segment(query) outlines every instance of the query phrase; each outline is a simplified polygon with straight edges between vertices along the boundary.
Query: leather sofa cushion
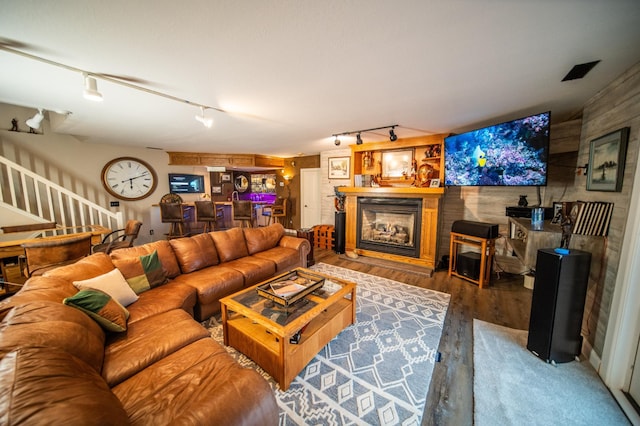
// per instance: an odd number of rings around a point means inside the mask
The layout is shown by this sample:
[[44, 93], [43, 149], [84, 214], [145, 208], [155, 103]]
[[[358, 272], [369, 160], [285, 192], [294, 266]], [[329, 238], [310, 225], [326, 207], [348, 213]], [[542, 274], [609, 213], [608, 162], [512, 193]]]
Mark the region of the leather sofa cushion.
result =
[[207, 267], [216, 265], [219, 263], [217, 251], [212, 239], [208, 234], [199, 234], [193, 237], [174, 239], [169, 241], [173, 249], [183, 274], [187, 274]]
[[284, 234], [284, 227], [279, 223], [275, 223], [266, 227], [252, 228], [244, 228], [243, 230], [248, 251], [250, 255], [270, 249], [276, 246]]
[[4, 353], [23, 348], [40, 348], [45, 354], [52, 350], [59, 350], [64, 351], [76, 357], [86, 363], [97, 372], [101, 371], [103, 360], [105, 334], [99, 325], [86, 314], [76, 309], [62, 304], [62, 302], [34, 301], [14, 307], [0, 324], [0, 352]]
[[221, 263], [226, 262], [243, 257], [248, 256], [248, 252], [242, 228], [233, 228], [225, 231], [217, 231], [209, 233], [215, 244], [219, 257]]
[[115, 268], [108, 255], [101, 253], [96, 253], [84, 258], [73, 264], [67, 265], [45, 272], [42, 276], [49, 277], [56, 277], [64, 279], [70, 282], [89, 279], [107, 273]]
[[247, 256], [242, 258], [225, 263], [224, 266], [234, 269], [242, 273], [244, 277], [244, 286], [247, 287], [251, 286], [267, 279], [274, 275], [276, 271], [276, 266], [274, 262], [267, 259], [263, 259], [253, 256]]
[[122, 402], [133, 424], [178, 424], [245, 425], [278, 425], [278, 409], [273, 392], [267, 381], [254, 370], [243, 367], [227, 354], [225, 349], [210, 338], [205, 338], [193, 343], [166, 357], [113, 388], [113, 392]]
[[292, 249], [278, 246], [255, 254], [252, 256], [254, 257], [272, 261], [276, 264], [276, 272], [281, 273], [302, 265], [300, 265], [300, 260], [299, 251]]
[[130, 424], [127, 414], [118, 398], [113, 394], [98, 372], [84, 362], [63, 351], [51, 348], [44, 350], [40, 348], [22, 348], [6, 354], [0, 361], [0, 401], [0, 418], [3, 424], [19, 425], [71, 424], [84, 425], [123, 425]]
[[193, 287], [197, 292], [198, 302], [194, 308], [194, 316], [197, 321], [202, 321], [220, 311], [220, 306], [219, 299], [244, 289], [244, 276], [241, 272], [223, 265], [218, 265], [177, 277], [174, 282]]
[[61, 278], [46, 278], [42, 276], [36, 276], [29, 279], [20, 290], [19, 292], [10, 297], [0, 301], [0, 320], [2, 320], [10, 309], [16, 306], [32, 301], [45, 301], [60, 302], [65, 298], [73, 295], [77, 292], [77, 288], [73, 286], [70, 282]]
[[161, 313], [177, 309], [183, 310], [192, 316], [194, 312], [194, 306], [197, 300], [196, 290], [192, 287], [177, 281], [178, 279], [140, 294], [138, 301], [128, 306], [127, 309], [130, 315], [128, 322], [129, 326], [133, 323]]
[[138, 257], [150, 254], [157, 250], [159, 260], [160, 260], [168, 278], [174, 278], [179, 275], [180, 275], [181, 271], [174, 252], [168, 240], [160, 240], [155, 242], [145, 244], [140, 246], [136, 246], [129, 248], [119, 249], [111, 252], [109, 256], [113, 259], [124, 259], [132, 257], [138, 258]]
[[222, 265], [216, 266], [200, 270], [187, 275], [182, 275], [176, 278], [175, 282], [193, 287], [197, 291], [198, 303], [204, 304], [208, 304], [228, 295], [243, 289], [244, 282], [244, 278], [242, 273], [232, 268]]
[[175, 309], [139, 321], [129, 325], [128, 329], [124, 332], [110, 335], [105, 347], [102, 374], [108, 385], [112, 387], [136, 374], [172, 353], [204, 337], [209, 337], [209, 332], [184, 311], [179, 309]]

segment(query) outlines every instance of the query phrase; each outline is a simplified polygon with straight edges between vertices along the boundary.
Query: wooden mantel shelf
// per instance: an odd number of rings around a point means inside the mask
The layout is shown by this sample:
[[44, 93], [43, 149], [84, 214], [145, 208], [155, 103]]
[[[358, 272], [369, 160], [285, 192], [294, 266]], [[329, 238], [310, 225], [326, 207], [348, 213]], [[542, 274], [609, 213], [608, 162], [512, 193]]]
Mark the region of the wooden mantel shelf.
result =
[[337, 191], [348, 194], [378, 195], [393, 196], [395, 195], [400, 196], [411, 196], [422, 197], [431, 195], [440, 196], [444, 193], [444, 187], [434, 188], [403, 187], [345, 187], [339, 186]]

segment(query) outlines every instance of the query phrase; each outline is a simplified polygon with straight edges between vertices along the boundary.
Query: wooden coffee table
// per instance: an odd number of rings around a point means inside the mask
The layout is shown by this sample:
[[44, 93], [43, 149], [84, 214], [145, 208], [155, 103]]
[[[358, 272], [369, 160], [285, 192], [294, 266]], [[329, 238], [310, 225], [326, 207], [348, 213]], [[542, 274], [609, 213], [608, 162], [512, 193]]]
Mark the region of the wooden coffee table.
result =
[[[326, 282], [320, 290], [305, 296], [302, 300], [287, 309], [266, 298], [259, 296], [256, 290], [258, 286], [278, 278], [279, 276], [224, 298], [220, 300], [225, 344], [233, 347], [253, 360], [275, 379], [282, 390], [286, 390], [294, 378], [325, 345], [350, 324], [354, 324], [356, 319], [356, 284], [303, 268], [296, 270], [324, 277]], [[293, 343], [289, 340], [302, 329], [298, 343]]]

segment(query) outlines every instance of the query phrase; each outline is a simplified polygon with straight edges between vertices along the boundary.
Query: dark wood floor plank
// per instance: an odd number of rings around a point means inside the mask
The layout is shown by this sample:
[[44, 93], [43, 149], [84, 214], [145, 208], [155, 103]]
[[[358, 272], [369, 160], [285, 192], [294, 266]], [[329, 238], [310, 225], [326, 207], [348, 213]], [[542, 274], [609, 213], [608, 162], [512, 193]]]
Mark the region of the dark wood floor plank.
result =
[[444, 323], [439, 349], [441, 361], [435, 365], [426, 402], [422, 425], [473, 425], [473, 318], [517, 329], [528, 329], [528, 325], [532, 291], [523, 287], [523, 276], [502, 274], [500, 278], [493, 276], [489, 286], [481, 290], [474, 284], [456, 277], [449, 278], [446, 271], [438, 271], [430, 278], [397, 270], [347, 260], [328, 250], [315, 249], [315, 261], [321, 262], [391, 279], [409, 284], [450, 294], [451, 298], [449, 307]]

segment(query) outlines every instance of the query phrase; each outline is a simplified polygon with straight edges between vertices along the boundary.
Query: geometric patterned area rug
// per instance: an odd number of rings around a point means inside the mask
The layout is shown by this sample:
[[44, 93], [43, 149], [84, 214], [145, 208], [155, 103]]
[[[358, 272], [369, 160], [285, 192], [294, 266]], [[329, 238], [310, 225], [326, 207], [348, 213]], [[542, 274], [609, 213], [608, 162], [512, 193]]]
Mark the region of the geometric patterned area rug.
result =
[[[268, 374], [250, 360], [230, 347], [225, 348], [242, 365], [256, 369], [268, 380], [274, 390], [280, 410], [280, 425], [420, 425], [450, 295], [335, 266], [319, 263], [310, 268], [314, 270], [357, 283], [356, 324], [349, 326], [321, 350], [293, 381], [288, 390], [283, 392]], [[218, 316], [203, 323], [211, 332], [213, 338], [222, 343], [222, 331]]]

